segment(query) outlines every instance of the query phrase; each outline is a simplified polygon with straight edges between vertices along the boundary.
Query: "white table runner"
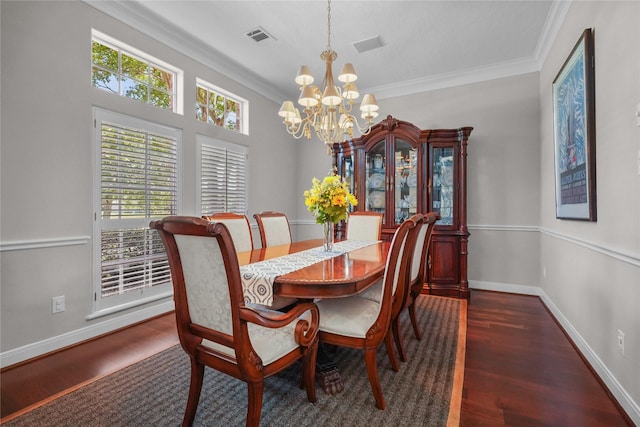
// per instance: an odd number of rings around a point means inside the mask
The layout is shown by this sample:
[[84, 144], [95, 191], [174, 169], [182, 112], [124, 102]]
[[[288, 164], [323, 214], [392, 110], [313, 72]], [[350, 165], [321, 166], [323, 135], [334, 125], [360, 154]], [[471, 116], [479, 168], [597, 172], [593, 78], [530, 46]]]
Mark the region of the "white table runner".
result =
[[240, 271], [243, 284], [245, 303], [254, 303], [270, 306], [273, 302], [273, 284], [276, 277], [285, 274], [298, 270], [318, 262], [338, 256], [351, 251], [375, 244], [379, 242], [374, 240], [347, 240], [336, 242], [332, 252], [325, 252], [322, 246], [291, 254], [241, 266]]

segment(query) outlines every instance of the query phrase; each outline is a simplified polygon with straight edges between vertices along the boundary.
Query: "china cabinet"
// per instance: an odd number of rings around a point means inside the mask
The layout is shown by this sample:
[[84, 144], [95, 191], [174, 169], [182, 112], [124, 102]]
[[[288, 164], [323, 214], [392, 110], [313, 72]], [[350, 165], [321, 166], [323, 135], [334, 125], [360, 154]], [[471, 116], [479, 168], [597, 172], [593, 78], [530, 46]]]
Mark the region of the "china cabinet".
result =
[[[467, 274], [467, 246], [469, 234], [467, 226], [466, 203], [466, 163], [468, 138], [473, 128], [469, 127], [454, 129], [421, 129], [410, 123], [389, 116], [373, 126], [370, 133], [364, 136], [332, 145], [333, 160], [338, 172], [348, 183], [359, 202], [355, 210], [367, 210], [383, 213], [382, 238], [390, 241], [397, 227], [407, 218], [416, 213], [439, 212], [441, 217], [434, 230], [429, 252], [427, 280], [423, 288], [423, 293], [469, 298]], [[339, 238], [344, 232], [344, 225], [340, 224], [335, 228]]]

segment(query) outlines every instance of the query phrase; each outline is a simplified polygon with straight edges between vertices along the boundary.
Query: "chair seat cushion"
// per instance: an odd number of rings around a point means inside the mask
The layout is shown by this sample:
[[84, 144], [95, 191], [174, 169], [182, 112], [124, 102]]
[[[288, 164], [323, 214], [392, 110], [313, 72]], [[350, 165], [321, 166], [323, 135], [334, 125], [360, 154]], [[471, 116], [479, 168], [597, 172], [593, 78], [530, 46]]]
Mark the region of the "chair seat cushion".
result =
[[[295, 340], [295, 328], [298, 321], [294, 321], [281, 328], [268, 328], [252, 323], [248, 323], [248, 330], [251, 343], [258, 356], [261, 358], [263, 365], [267, 365], [299, 347]], [[202, 344], [207, 347], [214, 349], [228, 355], [234, 359], [236, 357], [234, 349], [219, 344], [205, 339]], [[311, 315], [308, 310], [297, 319], [311, 321]], [[261, 310], [265, 312], [271, 310]]]
[[324, 299], [316, 302], [320, 312], [319, 331], [359, 338], [365, 338], [367, 332], [370, 328], [377, 318], [380, 310], [380, 304], [375, 301], [357, 296], [332, 299]]

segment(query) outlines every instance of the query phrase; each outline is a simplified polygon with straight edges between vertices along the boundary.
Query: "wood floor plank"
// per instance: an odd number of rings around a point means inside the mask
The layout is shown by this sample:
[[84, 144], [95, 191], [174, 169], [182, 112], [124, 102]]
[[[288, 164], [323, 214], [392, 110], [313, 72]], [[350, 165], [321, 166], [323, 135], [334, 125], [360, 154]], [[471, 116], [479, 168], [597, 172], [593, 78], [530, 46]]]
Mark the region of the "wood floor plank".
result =
[[473, 291], [468, 306], [468, 324], [466, 366], [461, 416], [461, 426], [623, 426], [630, 425], [606, 391], [544, 306], [538, 297], [516, 295], [483, 291]]
[[[626, 426], [632, 424], [621, 412], [544, 306], [538, 297], [473, 290], [467, 306], [467, 338], [460, 422], [460, 426], [582, 426]], [[85, 382], [98, 378], [178, 343], [174, 314], [169, 314], [18, 366], [5, 369], [0, 373], [0, 404], [2, 418]]]

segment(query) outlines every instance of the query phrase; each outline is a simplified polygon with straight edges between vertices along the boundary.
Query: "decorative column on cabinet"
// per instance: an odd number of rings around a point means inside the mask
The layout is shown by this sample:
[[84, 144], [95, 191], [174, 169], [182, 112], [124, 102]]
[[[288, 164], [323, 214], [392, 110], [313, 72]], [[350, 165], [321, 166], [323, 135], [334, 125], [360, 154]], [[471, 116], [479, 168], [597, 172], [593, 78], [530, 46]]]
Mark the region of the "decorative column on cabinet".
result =
[[[464, 298], [469, 298], [467, 274], [467, 248], [469, 234], [467, 226], [466, 197], [466, 163], [468, 138], [473, 128], [469, 127], [454, 129], [433, 129], [421, 130], [413, 124], [389, 116], [371, 128], [371, 132], [365, 136], [333, 145], [332, 150], [334, 164], [340, 174], [349, 184], [359, 203], [355, 210], [368, 210], [383, 213], [382, 239], [390, 240], [398, 226], [407, 218], [415, 213], [439, 212], [442, 218], [434, 229], [429, 252], [427, 280], [423, 287], [423, 293]], [[339, 224], [336, 233], [338, 238], [344, 237], [344, 224]]]

